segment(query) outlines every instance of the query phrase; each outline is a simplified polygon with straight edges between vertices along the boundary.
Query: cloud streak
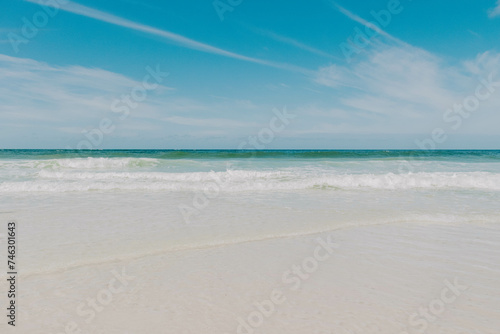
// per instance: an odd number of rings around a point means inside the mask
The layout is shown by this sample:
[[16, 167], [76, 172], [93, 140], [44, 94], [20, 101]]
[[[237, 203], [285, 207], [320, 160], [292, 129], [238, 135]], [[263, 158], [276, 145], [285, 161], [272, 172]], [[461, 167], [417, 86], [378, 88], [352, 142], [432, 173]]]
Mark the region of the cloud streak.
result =
[[[379, 131], [381, 133], [398, 130], [402, 133], [422, 133], [436, 126], [444, 124], [444, 113], [457, 104], [463, 101], [464, 97], [474, 93], [480, 81], [492, 77], [495, 83], [498, 79], [500, 54], [493, 52], [486, 52], [455, 66], [447, 65], [443, 59], [428, 52], [411, 47], [381, 45], [369, 53], [367, 57], [350, 67], [334, 65], [322, 67], [318, 70], [315, 82], [320, 85], [332, 88], [336, 91], [341, 91], [337, 98], [335, 108], [353, 116], [351, 121], [341, 120], [360, 130], [366, 124], [371, 126], [372, 132]], [[486, 101], [481, 101], [481, 110], [475, 113], [465, 131], [493, 134], [497, 131], [491, 124], [493, 119], [498, 119], [496, 111], [500, 105], [500, 96], [496, 92]], [[339, 119], [333, 113], [332, 117]]]
[[405, 42], [393, 36], [380, 28], [376, 25], [374, 25], [350, 11], [334, 2], [332, 2], [333, 6], [341, 13], [350, 19], [356, 22], [361, 24], [366, 27], [374, 30], [381, 35], [399, 44], [407, 46], [408, 44]]
[[[262, 65], [305, 74], [310, 74], [310, 71], [293, 65], [269, 61], [246, 56], [209, 45], [169, 31], [160, 29], [139, 23], [111, 14], [73, 2], [69, 1], [58, 9], [75, 14], [129, 29], [156, 36], [161, 37], [180, 46], [202, 52], [240, 60]], [[34, 0], [24, 0], [27, 2], [35, 3], [43, 6], [54, 7], [49, 3], [44, 4]]]
[[493, 18], [499, 16], [500, 16], [500, 0], [498, 0], [496, 4], [496, 7], [489, 10], [488, 13], [489, 18]]
[[0, 123], [2, 127], [0, 134], [0, 148], [58, 148], [77, 147], [81, 141], [86, 139], [85, 133], [99, 127], [103, 119], [110, 119], [117, 130], [107, 135], [100, 148], [137, 148], [154, 146], [164, 148], [166, 144], [171, 148], [188, 145], [193, 148], [204, 146], [210, 148], [210, 138], [214, 136], [229, 138], [222, 144], [232, 147], [231, 140], [240, 143], [240, 136], [253, 134], [255, 129], [272, 109], [268, 106], [257, 106], [246, 100], [227, 99], [214, 101], [179, 95], [176, 89], [161, 85], [148, 92], [147, 99], [139, 103], [126, 119], [121, 119], [122, 113], [115, 112], [112, 108], [114, 102], [143, 84], [141, 80], [135, 80], [120, 74], [97, 68], [91, 68], [80, 66], [57, 66], [30, 59], [13, 57], [0, 54], [0, 95], [2, 99], [2, 105], [0, 109]]
[[255, 28], [250, 28], [258, 33], [262, 35], [270, 38], [281, 43], [289, 45], [303, 50], [313, 54], [328, 58], [340, 60], [339, 58], [332, 55], [328, 53], [318, 49], [310, 46], [291, 38], [277, 34], [271, 31]]

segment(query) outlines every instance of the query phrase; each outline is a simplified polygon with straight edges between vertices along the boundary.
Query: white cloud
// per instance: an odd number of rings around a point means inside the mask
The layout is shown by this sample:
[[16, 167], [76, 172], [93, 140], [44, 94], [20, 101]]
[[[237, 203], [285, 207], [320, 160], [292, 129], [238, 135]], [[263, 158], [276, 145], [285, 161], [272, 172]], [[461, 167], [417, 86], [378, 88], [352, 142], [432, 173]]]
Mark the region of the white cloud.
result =
[[488, 15], [490, 18], [494, 18], [495, 17], [500, 16], [500, 0], [498, 0], [496, 4], [496, 7], [493, 8], [488, 11]]
[[250, 28], [250, 29], [262, 35], [270, 38], [276, 41], [298, 48], [311, 53], [317, 55], [327, 58], [336, 59], [340, 59], [328, 53], [318, 49], [296, 40], [289, 37], [283, 36], [268, 30], [255, 28]]
[[15, 119], [27, 116], [33, 119], [53, 120], [57, 122], [61, 122], [76, 115], [83, 116], [109, 111], [110, 105], [114, 98], [128, 91], [139, 83], [122, 75], [98, 69], [91, 69], [78, 66], [60, 67], [54, 67], [44, 63], [31, 60], [0, 55], [0, 75], [3, 83], [0, 87], [0, 94], [3, 100], [3, 110], [8, 112], [10, 109], [10, 114], [2, 113], [2, 118]]
[[252, 126], [257, 126], [257, 124], [253, 123], [242, 122], [234, 120], [217, 118], [206, 119], [198, 118], [192, 118], [176, 116], [168, 117], [163, 120], [176, 124], [183, 125], [202, 127], [211, 127], [220, 128], [218, 127], [227, 128], [242, 128]]
[[[369, 22], [332, 1], [335, 8], [348, 18], [369, 28], [375, 28], [381, 36], [387, 37], [377, 41], [371, 41], [371, 45], [349, 66], [330, 65], [319, 68], [312, 80], [318, 84], [335, 89], [340, 92], [337, 107], [355, 113], [362, 113], [363, 117], [377, 117], [396, 124], [398, 119], [409, 124], [401, 124], [401, 128], [412, 129], [418, 128], [417, 118], [421, 120], [421, 128], [425, 130], [425, 124], [434, 123], [439, 120], [445, 110], [462, 101], [465, 97], [474, 93], [480, 79], [492, 75], [497, 79], [499, 75], [500, 55], [489, 52], [481, 53], [474, 59], [452, 66], [438, 56], [400, 40], [378, 27], [374, 27]], [[482, 104], [484, 110], [492, 106], [499, 102], [500, 91]], [[497, 8], [491, 10], [490, 15], [500, 15], [500, 0], [497, 1]]]
[[366, 20], [357, 15], [343, 7], [334, 2], [332, 2], [335, 8], [341, 13], [350, 19], [361, 24], [366, 27], [370, 29], [374, 29], [377, 33], [383, 36], [384, 36], [390, 40], [398, 43], [402, 45], [407, 45], [406, 43], [388, 33], [382, 29], [377, 25], [372, 24]]
[[499, 69], [500, 61], [500, 54], [488, 51], [478, 55], [475, 59], [464, 61], [463, 65], [466, 71], [471, 74], [478, 76], [485, 75], [485, 73], [493, 73], [494, 78], [500, 76], [500, 67]]
[[[248, 99], [211, 95], [202, 100], [180, 95], [179, 91], [166, 86], [150, 92], [126, 120], [117, 124], [117, 130], [108, 138], [119, 144], [120, 138], [129, 138], [129, 145], [137, 137], [145, 141], [170, 136], [188, 136], [200, 138], [205, 134], [225, 136], [229, 138], [253, 135], [273, 117], [272, 109], [283, 104], [290, 105], [290, 112], [298, 117], [287, 129], [288, 136], [315, 134], [334, 135], [379, 134], [387, 136], [394, 134], [426, 133], [441, 124], [444, 111], [473, 93], [480, 79], [492, 74], [495, 81], [500, 80], [500, 53], [485, 52], [472, 59], [450, 66], [437, 56], [413, 47], [386, 46], [371, 49], [371, 53], [348, 66], [332, 65], [319, 68], [313, 79], [323, 94], [295, 96], [289, 100], [278, 98], [278, 105], [256, 105]], [[106, 70], [76, 66], [54, 66], [33, 60], [0, 55], [0, 94], [2, 101], [0, 108], [0, 122], [5, 129], [0, 136], [1, 141], [16, 140], [25, 137], [36, 143], [41, 138], [52, 137], [54, 145], [64, 146], [67, 140], [72, 148], [82, 139], [81, 130], [95, 128], [103, 117], [113, 117], [110, 107], [112, 102], [141, 84], [141, 80], [136, 80]], [[500, 99], [500, 87], [490, 99], [481, 103], [480, 111], [468, 119], [463, 128], [463, 132], [479, 134], [498, 134]], [[298, 87], [287, 89], [286, 96], [296, 95]]]
[[330, 66], [321, 67], [318, 71], [316, 75], [315, 80], [318, 84], [334, 88], [344, 85], [346, 77], [343, 73], [343, 68], [339, 66], [335, 65], [328, 65]]
[[489, 52], [479, 55], [476, 59], [467, 61], [457, 67], [447, 65], [439, 58], [423, 50], [411, 47], [386, 47], [374, 49], [367, 57], [350, 67], [335, 65], [319, 68], [313, 79], [318, 84], [335, 88], [345, 86], [355, 88], [358, 92], [351, 95], [384, 97], [396, 101], [421, 105], [428, 107], [423, 112], [427, 110], [444, 108], [461, 97], [473, 84], [477, 83], [477, 77], [491, 73], [497, 73], [496, 66], [500, 65], [500, 55]]
[[[271, 67], [302, 73], [309, 73], [308, 70], [293, 65], [264, 60], [243, 55], [226, 50], [204, 43], [186, 37], [169, 31], [156, 28], [142, 24], [120, 17], [92, 8], [75, 3], [75, 2], [68, 1], [58, 9], [82, 16], [141, 32], [157, 36], [186, 48], [197, 50], [203, 52], [222, 56]], [[47, 6], [53, 6], [53, 3], [41, 3], [37, 0], [25, 0], [25, 1]]]
[[[418, 48], [407, 46], [398, 47], [385, 45], [376, 47], [366, 56], [350, 66], [331, 65], [319, 68], [313, 79], [317, 84], [332, 88], [335, 109], [343, 110], [352, 116], [347, 119], [338, 119], [338, 111], [331, 115], [333, 122], [341, 121], [345, 128], [357, 132], [363, 131], [366, 122], [371, 128], [372, 133], [415, 133], [431, 131], [434, 127], [442, 123], [444, 112], [455, 104], [462, 103], [465, 97], [473, 95], [481, 79], [485, 79], [492, 75], [494, 81], [500, 81], [500, 54], [489, 52], [479, 54], [476, 58], [451, 66], [438, 57]], [[498, 89], [488, 100], [481, 102], [480, 112], [471, 117], [461, 131], [469, 131], [473, 133], [483, 133], [484, 128], [487, 133], [494, 134], [498, 132], [490, 124], [500, 121], [497, 111], [500, 106], [500, 89]], [[325, 108], [325, 114], [333, 108]]]
[[[258, 123], [244, 119], [255, 117], [255, 113], [265, 113], [273, 108], [260, 108], [248, 100], [241, 100], [230, 98], [209, 98], [207, 102], [180, 95], [174, 88], [163, 86], [148, 91], [146, 99], [138, 104], [137, 108], [131, 108], [127, 118], [120, 120], [121, 115], [112, 111], [112, 103], [131, 93], [134, 88], [142, 86], [142, 80], [135, 80], [123, 75], [100, 69], [77, 66], [54, 66], [33, 60], [0, 55], [0, 94], [2, 101], [0, 108], [0, 122], [5, 130], [0, 135], [0, 142], [18, 141], [22, 137], [30, 137], [34, 134], [40, 137], [51, 137], [59, 146], [69, 140], [68, 146], [74, 147], [83, 138], [82, 131], [97, 128], [104, 117], [112, 119], [117, 129], [107, 137], [111, 139], [139, 136], [150, 136], [184, 134], [192, 130], [185, 127], [179, 127], [179, 124], [203, 131], [221, 130], [238, 135], [244, 128], [249, 134]], [[148, 73], [144, 68], [144, 76]], [[0, 143], [4, 148], [6, 143]]]

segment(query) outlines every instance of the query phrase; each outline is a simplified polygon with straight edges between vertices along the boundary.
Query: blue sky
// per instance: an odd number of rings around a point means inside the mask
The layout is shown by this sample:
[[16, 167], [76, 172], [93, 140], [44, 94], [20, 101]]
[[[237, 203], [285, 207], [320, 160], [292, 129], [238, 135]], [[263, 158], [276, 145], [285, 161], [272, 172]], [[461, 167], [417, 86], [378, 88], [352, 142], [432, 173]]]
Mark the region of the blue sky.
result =
[[[209, 0], [199, 1], [123, 0], [106, 1], [88, 0], [18, 0], [5, 3], [0, 22], [0, 148], [88, 148], [159, 148], [236, 148], [250, 136], [258, 137], [265, 134], [278, 110], [295, 116], [269, 139], [260, 142], [260, 147], [279, 148], [499, 148], [500, 97], [500, 41], [500, 1], [490, 0], [466, 1], [393, 0], [355, 1], [313, 1]], [[151, 73], [156, 71], [164, 73], [158, 82]], [[149, 83], [146, 90], [142, 81], [147, 77]], [[124, 108], [126, 95], [132, 98]]]

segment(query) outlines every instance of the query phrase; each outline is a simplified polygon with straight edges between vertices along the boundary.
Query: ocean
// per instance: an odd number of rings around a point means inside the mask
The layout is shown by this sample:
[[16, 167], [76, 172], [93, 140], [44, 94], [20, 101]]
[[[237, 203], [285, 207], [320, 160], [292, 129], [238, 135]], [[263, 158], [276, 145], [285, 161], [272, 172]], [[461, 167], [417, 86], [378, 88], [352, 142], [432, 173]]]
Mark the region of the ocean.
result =
[[[227, 150], [110, 150], [88, 151], [44, 150], [1, 150], [0, 155], [0, 211], [33, 226], [38, 237], [56, 238], [44, 235], [56, 229], [60, 232], [61, 244], [70, 238], [74, 242], [65, 253], [74, 261], [74, 253], [84, 250], [89, 233], [96, 233], [94, 243], [107, 242], [107, 236], [114, 235], [114, 248], [98, 254], [90, 260], [119, 257], [131, 254], [269, 238], [275, 236], [311, 233], [353, 225], [399, 223], [410, 221], [446, 223], [497, 223], [500, 216], [500, 151], [323, 151], [301, 150], [257, 151]], [[43, 252], [32, 256], [34, 270], [48, 269]], [[129, 241], [139, 234], [144, 239], [139, 249], [132, 249]], [[51, 260], [49, 267], [68, 264]]]
[[[283, 245], [279, 250], [293, 255], [293, 247], [305, 247], [305, 240], [326, 233], [338, 233], [339, 239], [344, 239], [344, 257], [359, 256], [356, 260], [368, 267], [378, 262], [385, 263], [384, 272], [405, 276], [420, 265], [423, 271], [438, 268], [443, 271], [437, 284], [439, 289], [444, 279], [453, 279], [460, 268], [484, 270], [499, 258], [497, 249], [488, 250], [498, 241], [500, 217], [500, 151], [437, 151], [367, 150], [359, 151], [285, 150], [250, 151], [234, 150], [109, 150], [87, 151], [47, 150], [0, 150], [0, 216], [4, 221], [15, 220], [19, 227], [20, 264], [25, 279], [32, 279], [35, 288], [40, 290], [40, 279], [79, 270], [161, 256], [217, 249], [233, 249], [239, 255], [238, 261], [253, 263], [252, 252], [235, 250], [243, 245], [274, 245], [299, 238], [301, 246]], [[481, 284], [483, 291], [477, 292], [473, 306], [481, 304], [481, 298], [497, 290], [492, 283], [499, 271], [485, 272], [470, 279], [470, 284]], [[359, 275], [371, 280], [359, 284], [379, 284], [378, 290], [402, 301], [405, 293], [391, 295], [383, 285], [387, 278], [378, 277], [379, 267], [367, 271], [359, 270]], [[148, 272], [148, 284], [161, 289], [163, 278], [155, 277], [151, 267], [141, 267], [137, 272]], [[384, 322], [379, 319], [362, 319], [377, 325], [382, 334], [397, 327], [394, 321]], [[480, 313], [481, 324], [472, 322], [462, 328], [482, 328], [488, 334], [487, 315]], [[266, 264], [266, 270], [278, 266], [280, 254], [273, 246], [266, 246], [275, 262]], [[238, 291], [244, 288], [234, 275], [228, 284]], [[352, 278], [341, 265], [342, 277], [338, 282], [348, 283]], [[213, 324], [213, 332], [233, 327], [221, 323]], [[420, 259], [432, 256], [425, 249], [442, 248], [423, 264]], [[198, 285], [193, 284], [179, 289], [188, 295]], [[434, 292], [432, 280], [422, 277], [429, 291]], [[332, 324], [323, 333], [342, 332]], [[387, 308], [392, 301], [385, 296], [379, 300]], [[214, 256], [206, 263], [219, 263], [223, 257]], [[178, 280], [196, 276], [195, 269]], [[353, 315], [360, 310], [349, 303]], [[411, 255], [415, 249], [422, 249], [419, 256]], [[197, 261], [188, 268], [197, 268], [202, 265]], [[82, 278], [71, 277], [73, 286]], [[499, 297], [488, 300], [498, 306]], [[418, 307], [417, 302], [400, 307]], [[363, 247], [371, 247], [369, 251], [359, 253]], [[406, 277], [409, 282], [420, 274]], [[159, 298], [157, 307], [166, 301]], [[482, 248], [474, 250], [477, 241]], [[353, 317], [353, 324], [362, 321]], [[185, 329], [180, 324], [177, 333]], [[50, 323], [42, 328], [52, 328]]]

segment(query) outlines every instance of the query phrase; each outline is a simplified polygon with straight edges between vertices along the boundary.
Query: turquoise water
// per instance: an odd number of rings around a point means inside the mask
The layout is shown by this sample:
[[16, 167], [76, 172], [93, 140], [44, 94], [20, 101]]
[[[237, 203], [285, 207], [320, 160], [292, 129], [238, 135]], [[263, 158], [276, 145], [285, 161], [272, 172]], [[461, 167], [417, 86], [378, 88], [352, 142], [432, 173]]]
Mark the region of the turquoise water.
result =
[[455, 159], [500, 160], [500, 150], [431, 150], [427, 151], [411, 150], [258, 150], [254, 151], [240, 150], [0, 150], [0, 159], [52, 159], [92, 157], [97, 158], [107, 158], [136, 157], [162, 159], [232, 159], [255, 158], [292, 159], [406, 159]]
[[211, 150], [113, 150], [91, 151], [41, 150], [1, 150], [0, 155], [0, 193], [70, 192], [87, 191], [137, 190], [172, 191], [190, 191], [203, 190], [207, 183], [213, 182], [224, 183], [223, 191], [234, 191], [328, 189], [401, 189], [467, 189], [479, 191], [500, 191], [500, 151], [315, 151], [295, 150], [273, 151]]
[[[152, 314], [183, 308], [187, 310], [234, 309], [236, 304], [242, 306], [227, 322], [236, 325], [234, 319], [249, 312], [248, 304], [266, 299], [286, 271], [312, 257], [317, 237], [331, 235], [339, 246], [330, 260], [324, 262], [304, 285], [304, 290], [289, 293], [290, 305], [298, 305], [297, 314], [307, 315], [312, 323], [318, 323], [318, 305], [323, 308], [323, 319], [333, 319], [346, 310], [340, 326], [328, 328], [337, 333], [348, 326], [345, 322], [378, 324], [380, 333], [401, 333], [390, 329], [393, 324], [406, 324], [409, 316], [438, 298], [446, 280], [458, 278], [472, 288], [441, 316], [455, 330], [493, 327], [491, 310], [498, 309], [498, 271], [495, 266], [500, 256], [497, 249], [500, 226], [500, 151], [265, 151], [253, 152], [231, 151], [111, 151], [71, 152], [55, 151], [0, 151], [0, 221], [16, 220], [18, 228], [19, 263], [22, 270], [21, 291], [27, 291], [22, 300], [32, 315], [47, 307], [47, 300], [55, 302], [58, 309], [73, 310], [83, 301], [92, 298], [109, 284], [110, 270], [126, 267], [126, 272], [137, 277], [141, 285], [131, 285], [131, 294], [115, 304], [120, 311], [123, 300], [134, 313], [139, 302], [151, 305]], [[454, 321], [467, 312], [474, 315], [474, 322], [464, 324]], [[225, 287], [207, 293], [209, 286]], [[241, 297], [250, 295], [248, 303], [241, 303]], [[5, 231], [0, 231], [0, 244], [5, 238]], [[287, 308], [279, 310], [289, 320]], [[182, 304], [190, 295], [193, 302]]]
[[175, 151], [124, 151], [4, 150], [0, 153], [0, 217], [19, 221], [24, 230], [23, 241], [26, 246], [26, 266], [33, 272], [84, 263], [177, 249], [314, 233], [359, 225], [420, 223], [437, 225], [446, 224], [498, 224], [500, 220], [500, 151], [254, 151], [223, 150]]

